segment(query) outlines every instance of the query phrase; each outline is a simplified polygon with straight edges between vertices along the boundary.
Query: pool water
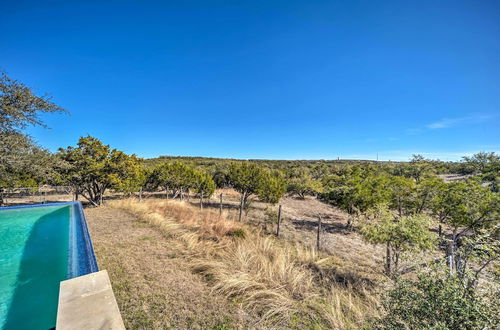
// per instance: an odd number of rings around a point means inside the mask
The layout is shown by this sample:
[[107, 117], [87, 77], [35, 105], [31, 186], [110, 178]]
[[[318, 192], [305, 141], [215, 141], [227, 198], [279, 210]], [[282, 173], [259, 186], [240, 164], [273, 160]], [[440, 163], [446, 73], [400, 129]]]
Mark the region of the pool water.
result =
[[0, 329], [49, 329], [54, 327], [56, 323], [57, 307], [60, 281], [67, 279], [71, 270], [69, 264], [70, 252], [70, 229], [73, 209], [71, 205], [11, 209], [0, 209]]

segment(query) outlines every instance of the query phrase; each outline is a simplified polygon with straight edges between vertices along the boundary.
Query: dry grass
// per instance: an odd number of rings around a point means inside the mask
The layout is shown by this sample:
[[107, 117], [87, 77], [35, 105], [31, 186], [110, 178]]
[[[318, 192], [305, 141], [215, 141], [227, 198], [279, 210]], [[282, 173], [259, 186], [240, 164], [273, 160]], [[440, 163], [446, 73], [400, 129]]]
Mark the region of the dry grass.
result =
[[86, 208], [85, 213], [100, 268], [108, 270], [115, 295], [127, 329], [214, 329], [247, 328], [256, 322], [250, 315], [243, 313], [238, 304], [229, 302], [223, 295], [216, 294], [202, 277], [194, 273], [182, 247], [184, 243], [172, 237], [168, 237], [154, 226], [142, 221], [127, 211], [105, 206], [97, 208]]
[[360, 280], [356, 289], [348, 284], [356, 281], [339, 281], [335, 273], [334, 258], [318, 254], [314, 249], [269, 236], [264, 235], [255, 228], [235, 222], [210, 210], [199, 210], [187, 204], [175, 201], [157, 200], [149, 200], [141, 203], [130, 199], [109, 203], [113, 207], [125, 210], [160, 229], [164, 233], [189, 262], [192, 272], [202, 275], [214, 293], [225, 296], [230, 302], [238, 304], [244, 311], [254, 315], [257, 322], [252, 326], [263, 327], [293, 327], [298, 328], [311, 327], [345, 329], [358, 328], [370, 317], [376, 314], [377, 301]]

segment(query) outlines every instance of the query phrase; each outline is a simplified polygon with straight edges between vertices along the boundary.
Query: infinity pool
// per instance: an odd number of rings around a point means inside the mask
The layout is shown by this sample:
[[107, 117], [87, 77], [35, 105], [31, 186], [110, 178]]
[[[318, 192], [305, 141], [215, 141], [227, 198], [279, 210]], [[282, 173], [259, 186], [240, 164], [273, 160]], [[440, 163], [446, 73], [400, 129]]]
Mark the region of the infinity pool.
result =
[[0, 208], [0, 329], [49, 329], [55, 327], [57, 311], [59, 288], [59, 283], [64, 280], [97, 271], [97, 266], [81, 205], [77, 202]]

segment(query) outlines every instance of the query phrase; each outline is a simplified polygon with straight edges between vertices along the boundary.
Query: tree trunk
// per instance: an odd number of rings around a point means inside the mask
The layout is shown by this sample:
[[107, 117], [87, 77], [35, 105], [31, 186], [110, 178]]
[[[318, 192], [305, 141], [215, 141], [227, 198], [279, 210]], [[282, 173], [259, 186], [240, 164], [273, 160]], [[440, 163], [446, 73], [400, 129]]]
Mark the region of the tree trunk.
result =
[[204, 209], [203, 208], [203, 191], [201, 191], [200, 194], [200, 210]]
[[352, 214], [348, 214], [347, 224], [346, 225], [346, 229], [352, 229], [353, 225], [353, 216]]
[[447, 250], [447, 262], [449, 269], [450, 275], [453, 275], [455, 270], [455, 265], [454, 246], [454, 242], [450, 242], [448, 245]]
[[172, 197], [173, 201], [174, 200], [178, 197], [176, 196], [179, 196], [179, 190], [173, 190]]
[[241, 196], [240, 205], [239, 216], [238, 220], [241, 222], [242, 221], [242, 217], [244, 204], [246, 193], [247, 192], [243, 192]]
[[96, 202], [94, 196], [93, 198], [91, 194], [88, 195], [90, 196], [86, 196], [82, 191], [81, 195], [94, 206], [98, 206], [98, 204]]
[[400, 252], [398, 251], [394, 251], [394, 265], [393, 270], [392, 268], [393, 273], [397, 273], [399, 265]]
[[390, 276], [392, 272], [391, 265], [391, 251], [390, 242], [387, 242], [386, 247], [386, 262], [385, 267], [386, 273], [389, 277]]

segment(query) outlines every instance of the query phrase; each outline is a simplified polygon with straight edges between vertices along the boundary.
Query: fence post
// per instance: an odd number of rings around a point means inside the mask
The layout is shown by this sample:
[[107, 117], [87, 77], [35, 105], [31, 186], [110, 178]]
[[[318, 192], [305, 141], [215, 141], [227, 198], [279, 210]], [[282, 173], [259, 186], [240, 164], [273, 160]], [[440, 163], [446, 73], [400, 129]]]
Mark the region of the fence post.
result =
[[318, 216], [318, 220], [317, 233], [317, 250], [319, 251], [321, 246], [320, 245], [320, 241], [321, 225], [322, 224], [321, 221], [322, 221], [321, 216]]
[[223, 202], [223, 193], [220, 193], [220, 203], [219, 212], [219, 216], [222, 216]]
[[278, 210], [277, 228], [276, 236], [279, 237], [280, 233], [281, 216], [281, 209], [282, 207], [280, 203]]

